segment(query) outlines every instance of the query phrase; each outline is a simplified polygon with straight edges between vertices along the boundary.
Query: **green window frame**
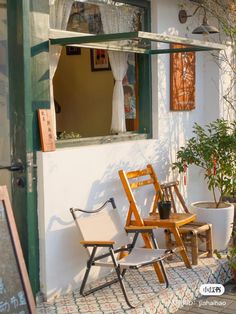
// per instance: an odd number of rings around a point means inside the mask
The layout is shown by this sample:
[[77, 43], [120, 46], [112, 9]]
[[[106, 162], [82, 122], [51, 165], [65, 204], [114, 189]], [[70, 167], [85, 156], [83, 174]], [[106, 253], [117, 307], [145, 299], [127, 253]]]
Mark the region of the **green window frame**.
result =
[[[56, 144], [58, 148], [68, 146], [74, 146], [89, 145], [93, 144], [115, 142], [128, 140], [135, 139], [152, 138], [152, 97], [151, 80], [152, 82], [151, 73], [151, 55], [146, 55], [136, 54], [137, 58], [138, 70], [138, 86], [139, 108], [139, 118], [138, 116], [139, 124], [138, 122], [139, 128], [134, 134], [125, 136], [123, 135], [111, 135], [98, 137], [84, 138], [73, 140], [58, 140]], [[140, 7], [144, 12], [144, 26], [143, 24], [144, 31], [149, 32], [151, 29], [151, 21], [150, 2], [145, 0], [128, 0], [124, 1], [117, 1], [119, 2], [134, 6]]]

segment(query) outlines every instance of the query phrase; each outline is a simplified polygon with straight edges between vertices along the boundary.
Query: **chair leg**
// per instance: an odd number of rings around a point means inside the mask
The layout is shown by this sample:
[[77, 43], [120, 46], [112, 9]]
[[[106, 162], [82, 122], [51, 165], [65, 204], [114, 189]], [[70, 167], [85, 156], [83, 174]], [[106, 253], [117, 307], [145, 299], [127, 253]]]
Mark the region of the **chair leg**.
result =
[[213, 257], [213, 252], [212, 237], [212, 226], [213, 225], [209, 224], [209, 228], [206, 232], [206, 250], [208, 251], [208, 255], [206, 256], [210, 257]]
[[[165, 235], [165, 238], [166, 248], [171, 250], [173, 247], [171, 237], [171, 233], [169, 229], [165, 229], [164, 231]], [[171, 255], [167, 257], [167, 260], [171, 261], [172, 259], [173, 261], [173, 256]]]
[[[96, 245], [93, 249], [92, 253], [87, 263], [87, 268], [80, 288], [80, 293], [82, 296], [86, 296], [96, 291], [111, 285], [111, 284], [115, 283], [119, 281], [118, 278], [114, 279], [110, 281], [100, 285], [96, 287], [86, 291], [85, 293], [84, 291], [85, 287], [89, 274], [90, 271], [93, 263], [97, 248]], [[125, 269], [122, 273], [122, 277], [125, 273]]]
[[110, 252], [115, 269], [120, 285], [125, 299], [127, 304], [130, 308], [134, 308], [136, 307], [132, 305], [129, 300], [127, 294], [123, 281], [123, 277], [121, 273], [120, 268], [118, 264], [114, 255], [114, 253], [112, 249], [110, 249]]
[[198, 265], [198, 237], [196, 232], [192, 231], [191, 234], [191, 242], [192, 258], [192, 264], [194, 265]]
[[[169, 285], [169, 283], [168, 279], [165, 268], [164, 267], [163, 263], [160, 259], [159, 265], [160, 264], [163, 275], [165, 280], [166, 286], [167, 289]], [[153, 231], [152, 230], [151, 235], [153, 243], [155, 249], [158, 249], [158, 245], [156, 239], [155, 239]]]
[[87, 267], [86, 270], [81, 286], [80, 290], [80, 294], [84, 296], [85, 294], [84, 295], [84, 290], [89, 274], [89, 273], [91, 269], [92, 265], [97, 249], [97, 248], [98, 247], [94, 246], [90, 257], [87, 263]]
[[187, 255], [187, 253], [183, 242], [180, 235], [179, 231], [177, 227], [173, 227], [172, 229], [171, 227], [171, 232], [172, 232], [176, 242], [176, 245], [181, 248], [180, 253], [182, 258], [184, 262], [186, 267], [188, 268], [192, 268], [191, 264]]
[[[122, 291], [127, 304], [130, 308], [134, 308], [138, 305], [142, 303], [143, 303], [143, 301], [138, 303], [136, 306], [132, 305], [130, 301], [129, 300], [123, 280], [126, 270], [126, 269], [121, 272], [120, 268], [116, 260], [113, 249], [111, 248], [109, 249], [110, 253], [114, 266], [117, 276], [117, 278], [99, 286], [84, 292], [84, 290], [88, 277], [90, 270], [93, 265], [93, 263], [96, 252], [97, 247], [94, 247], [91, 256], [88, 261], [87, 263], [87, 267], [82, 283], [80, 290], [80, 294], [84, 296], [85, 296], [94, 292], [100, 289], [108, 286], [119, 281], [121, 288]], [[168, 278], [162, 261], [158, 262], [162, 271], [166, 284], [166, 288], [168, 288], [169, 284]]]
[[166, 288], [170, 287], [169, 286], [169, 281], [167, 276], [166, 271], [165, 269], [162, 261], [159, 262], [164, 276], [166, 284]]

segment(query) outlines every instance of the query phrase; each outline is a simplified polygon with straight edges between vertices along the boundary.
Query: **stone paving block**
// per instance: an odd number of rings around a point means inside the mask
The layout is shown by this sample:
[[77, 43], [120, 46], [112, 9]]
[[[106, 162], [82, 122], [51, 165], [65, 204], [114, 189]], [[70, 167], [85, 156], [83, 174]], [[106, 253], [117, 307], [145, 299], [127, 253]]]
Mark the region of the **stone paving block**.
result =
[[236, 309], [229, 309], [227, 308], [225, 309], [220, 313], [225, 314], [235, 314], [236, 313]]
[[236, 301], [236, 295], [231, 294], [227, 293], [228, 294], [225, 294], [221, 296], [217, 297], [222, 300], [226, 300], [230, 302], [231, 300], [231, 302]]
[[235, 301], [230, 304], [229, 305], [228, 307], [227, 305], [227, 309], [234, 309], [236, 314], [236, 301]]

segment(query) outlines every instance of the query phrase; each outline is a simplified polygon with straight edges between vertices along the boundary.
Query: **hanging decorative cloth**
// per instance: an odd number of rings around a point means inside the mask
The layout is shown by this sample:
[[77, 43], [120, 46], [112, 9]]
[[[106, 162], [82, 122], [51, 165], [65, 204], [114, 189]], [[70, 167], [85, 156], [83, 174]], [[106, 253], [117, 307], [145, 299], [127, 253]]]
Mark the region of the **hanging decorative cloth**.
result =
[[186, 187], [187, 183], [187, 165], [185, 161], [184, 163], [184, 184]]
[[[66, 30], [72, 5], [74, 1], [72, 0], [49, 0], [50, 10], [50, 28]], [[49, 47], [50, 69], [50, 99], [52, 120], [54, 135], [56, 139], [56, 119], [54, 99], [53, 84], [53, 78], [55, 74], [58, 64], [61, 53], [62, 47], [58, 45], [53, 45]]]
[[[126, 132], [125, 114], [124, 101], [124, 94], [122, 81], [127, 71], [128, 63], [128, 53], [123, 52], [109, 51], [108, 53], [111, 67], [113, 75], [115, 82], [113, 93], [112, 106], [112, 112], [111, 133], [115, 134], [120, 133]], [[134, 27], [132, 15], [134, 14], [134, 9], [130, 6], [117, 4], [113, 3], [114, 4], [99, 5], [104, 33], [119, 33], [132, 31]]]

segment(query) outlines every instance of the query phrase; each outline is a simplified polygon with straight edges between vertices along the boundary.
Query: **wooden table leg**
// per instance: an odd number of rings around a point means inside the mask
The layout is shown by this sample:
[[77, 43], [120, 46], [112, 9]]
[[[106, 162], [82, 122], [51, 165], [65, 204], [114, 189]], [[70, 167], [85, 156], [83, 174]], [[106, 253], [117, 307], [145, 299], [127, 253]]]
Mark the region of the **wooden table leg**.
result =
[[174, 235], [177, 246], [183, 248], [180, 251], [180, 253], [184, 262], [186, 267], [188, 268], [192, 268], [191, 264], [187, 255], [185, 247], [180, 235], [180, 234], [177, 228], [171, 228], [171, 231], [173, 234]]

